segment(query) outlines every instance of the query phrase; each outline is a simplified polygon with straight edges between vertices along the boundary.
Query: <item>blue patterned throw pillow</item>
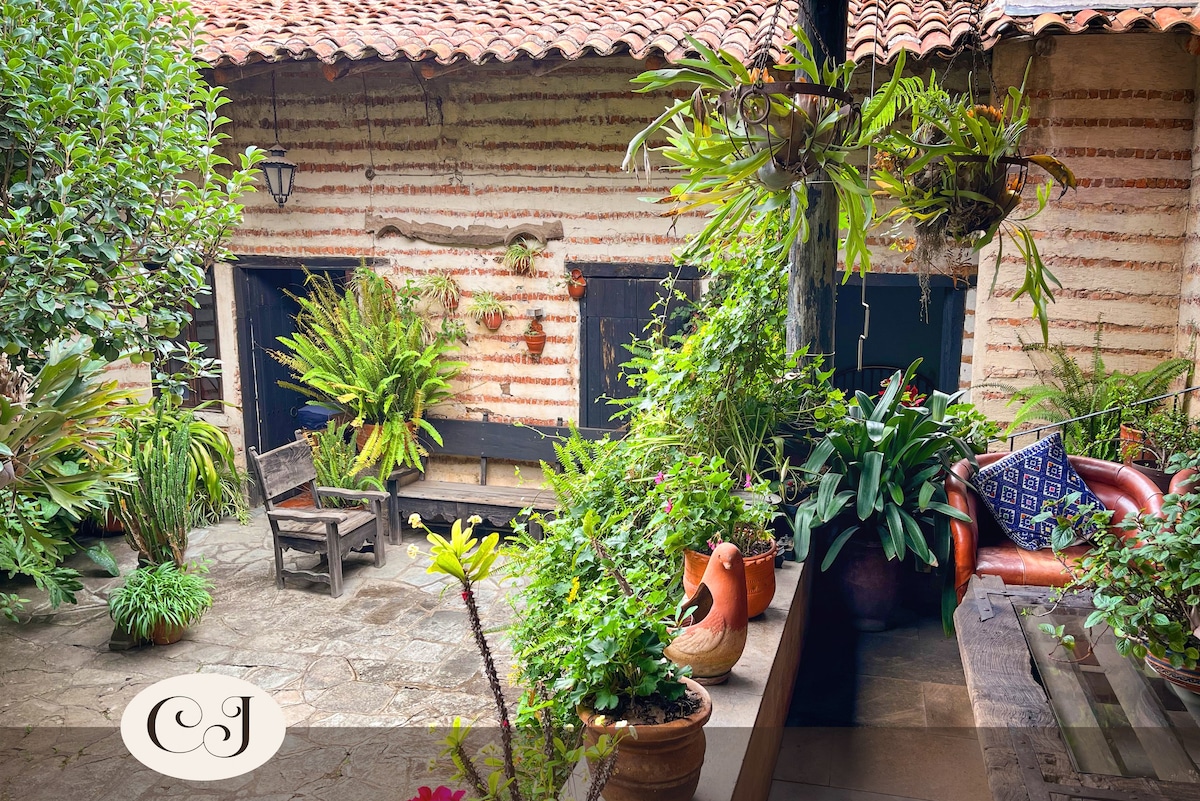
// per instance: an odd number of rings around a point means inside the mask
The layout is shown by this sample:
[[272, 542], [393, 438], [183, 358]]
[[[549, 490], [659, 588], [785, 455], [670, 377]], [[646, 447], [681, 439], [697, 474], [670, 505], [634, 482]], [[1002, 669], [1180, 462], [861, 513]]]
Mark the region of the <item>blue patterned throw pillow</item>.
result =
[[[1060, 434], [1056, 433], [977, 471], [974, 483], [982, 500], [988, 507], [1005, 534], [1025, 550], [1036, 550], [1049, 547], [1053, 521], [1048, 520], [1035, 524], [1032, 519], [1042, 512], [1045, 501], [1055, 501], [1072, 492], [1080, 493], [1079, 504], [1094, 504], [1102, 508], [1102, 504], [1070, 464]], [[1074, 507], [1069, 507], [1061, 512], [1071, 513]]]

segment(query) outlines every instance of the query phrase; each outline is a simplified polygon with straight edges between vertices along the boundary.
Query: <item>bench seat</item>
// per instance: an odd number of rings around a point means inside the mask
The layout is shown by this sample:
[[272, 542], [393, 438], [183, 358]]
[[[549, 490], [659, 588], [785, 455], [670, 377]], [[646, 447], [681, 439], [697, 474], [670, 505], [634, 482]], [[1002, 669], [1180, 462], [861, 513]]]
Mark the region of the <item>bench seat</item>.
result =
[[[395, 486], [392, 504], [395, 510], [395, 517], [402, 526], [414, 512], [427, 521], [453, 522], [458, 519], [465, 520], [473, 515], [478, 515], [486, 522], [495, 527], [507, 527], [521, 520], [521, 511], [527, 508], [540, 512], [551, 512], [555, 507], [555, 497], [552, 491], [535, 487], [513, 487], [469, 484], [457, 482], [423, 480], [405, 484], [390, 484], [389, 489]], [[392, 540], [399, 542], [399, 526], [392, 526]]]

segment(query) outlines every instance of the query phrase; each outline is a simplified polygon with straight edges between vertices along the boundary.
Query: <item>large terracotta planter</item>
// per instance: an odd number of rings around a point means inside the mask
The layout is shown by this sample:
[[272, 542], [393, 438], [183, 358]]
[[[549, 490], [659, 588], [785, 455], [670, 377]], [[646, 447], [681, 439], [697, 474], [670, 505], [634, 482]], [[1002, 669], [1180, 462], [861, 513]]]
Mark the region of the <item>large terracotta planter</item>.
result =
[[839, 554], [833, 568], [837, 573], [843, 597], [853, 618], [855, 627], [861, 631], [883, 631], [888, 627], [899, 596], [904, 562], [887, 559], [880, 541], [852, 537]]
[[155, 626], [151, 633], [151, 639], [155, 645], [168, 645], [178, 642], [182, 637], [185, 630], [184, 627], [174, 626], [161, 622]]
[[[764, 613], [772, 601], [775, 591], [775, 558], [777, 545], [772, 543], [770, 550], [765, 553], [744, 559], [746, 576], [748, 617], [753, 618]], [[694, 595], [708, 565], [709, 556], [692, 550], [684, 550], [684, 572], [683, 583], [686, 596], [690, 597]]]
[[[690, 801], [696, 793], [705, 756], [706, 742], [703, 727], [712, 715], [711, 699], [705, 688], [685, 677], [684, 682], [692, 693], [700, 698], [701, 705], [698, 710], [685, 718], [661, 724], [641, 724], [630, 720], [630, 726], [636, 730], [636, 737], [621, 735], [614, 773], [602, 791], [602, 797], [608, 801]], [[585, 740], [592, 746], [602, 734], [616, 735], [615, 719], [608, 715], [604, 726], [594, 725], [596, 714], [589, 709], [581, 707], [578, 711], [587, 729]]]

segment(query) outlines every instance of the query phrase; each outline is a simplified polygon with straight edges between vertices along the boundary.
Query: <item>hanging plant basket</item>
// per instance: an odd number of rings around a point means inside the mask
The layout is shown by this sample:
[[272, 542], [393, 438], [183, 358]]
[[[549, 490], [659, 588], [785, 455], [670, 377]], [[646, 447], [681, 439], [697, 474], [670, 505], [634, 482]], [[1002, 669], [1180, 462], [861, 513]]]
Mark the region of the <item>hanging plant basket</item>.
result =
[[858, 139], [861, 132], [861, 111], [850, 93], [837, 87], [807, 82], [778, 82], [760, 79], [752, 84], [738, 86], [720, 94], [718, 105], [725, 122], [725, 129], [738, 159], [746, 159], [766, 149], [772, 156], [755, 173], [756, 180], [771, 191], [780, 191], [809, 176], [822, 167], [824, 153], [830, 148]]
[[[957, 243], [966, 246], [973, 244], [974, 237], [994, 229], [1020, 204], [1022, 192], [1028, 179], [1029, 159], [1015, 157], [1003, 157], [994, 160], [984, 156], [952, 155], [930, 165], [928, 172], [933, 173], [931, 181], [950, 188], [946, 211], [937, 222], [938, 235], [949, 237]], [[917, 231], [924, 227], [918, 223]]]

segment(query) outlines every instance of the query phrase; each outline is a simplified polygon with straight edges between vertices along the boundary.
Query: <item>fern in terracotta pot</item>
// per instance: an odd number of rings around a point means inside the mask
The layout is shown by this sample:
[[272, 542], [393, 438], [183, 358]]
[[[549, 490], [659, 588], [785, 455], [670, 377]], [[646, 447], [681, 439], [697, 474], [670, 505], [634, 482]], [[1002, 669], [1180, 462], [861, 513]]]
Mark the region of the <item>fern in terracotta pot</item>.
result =
[[178, 641], [186, 628], [199, 620], [212, 604], [211, 583], [205, 576], [207, 569], [203, 564], [194, 563], [181, 567], [171, 560], [161, 564], [139, 567], [127, 575], [124, 585], [113, 590], [108, 601], [110, 614], [118, 628], [131, 634], [136, 640], [164, 645]]

